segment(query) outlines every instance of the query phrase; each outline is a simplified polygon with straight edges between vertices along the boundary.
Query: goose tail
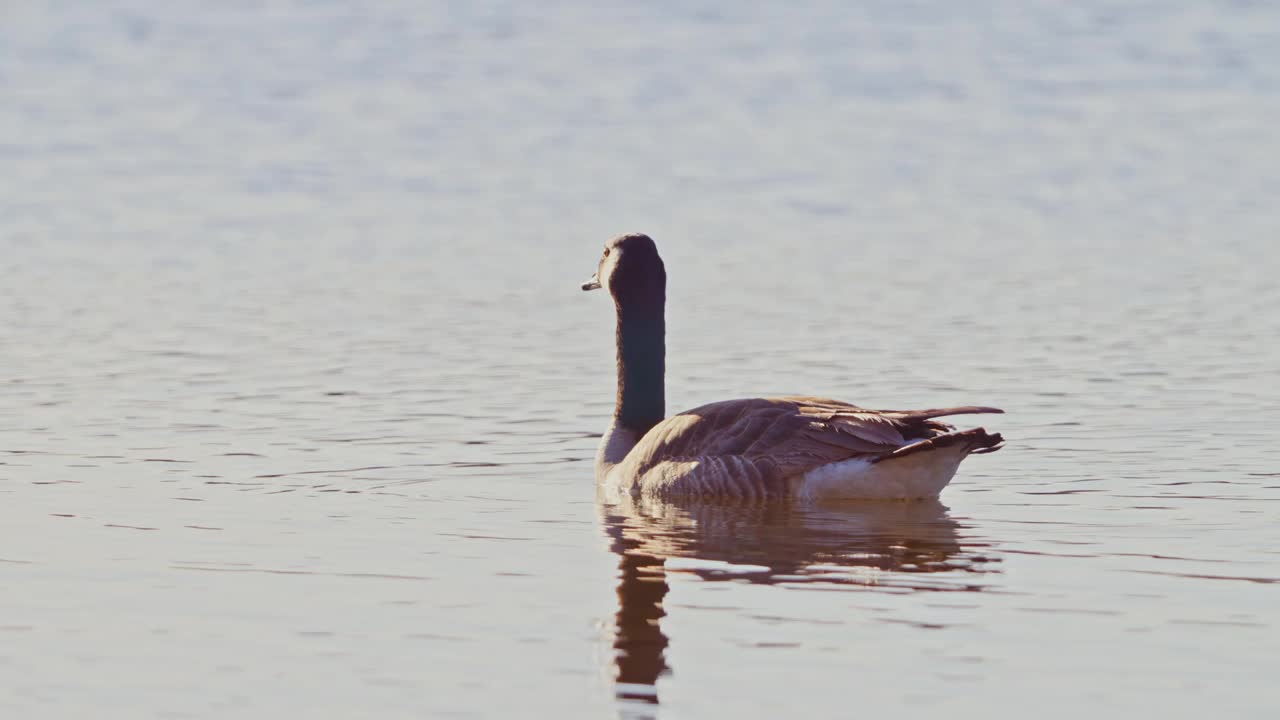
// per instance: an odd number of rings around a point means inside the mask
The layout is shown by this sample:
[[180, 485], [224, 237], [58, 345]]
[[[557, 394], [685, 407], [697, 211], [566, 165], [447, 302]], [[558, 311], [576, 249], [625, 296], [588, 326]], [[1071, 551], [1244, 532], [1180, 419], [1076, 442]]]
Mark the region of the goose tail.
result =
[[892, 452], [875, 458], [873, 462], [877, 463], [901, 458], [920, 453], [933, 451], [951, 447], [963, 447], [964, 455], [990, 453], [1000, 449], [1003, 445], [1003, 436], [999, 433], [990, 433], [983, 428], [979, 427], [957, 432], [950, 432], [906, 445]]

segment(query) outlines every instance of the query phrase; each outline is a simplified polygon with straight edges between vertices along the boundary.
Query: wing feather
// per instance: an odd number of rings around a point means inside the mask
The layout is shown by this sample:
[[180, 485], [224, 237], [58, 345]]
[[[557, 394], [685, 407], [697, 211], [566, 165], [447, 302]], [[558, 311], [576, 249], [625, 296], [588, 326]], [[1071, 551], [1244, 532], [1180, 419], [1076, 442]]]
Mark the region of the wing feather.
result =
[[705, 405], [668, 418], [651, 429], [626, 457], [627, 474], [638, 479], [661, 466], [669, 471], [673, 464], [699, 463], [702, 475], [733, 467], [738, 469], [751, 468], [751, 475], [767, 486], [822, 465], [858, 456], [873, 458], [887, 455], [904, 446], [948, 432], [954, 428], [933, 418], [955, 414], [1001, 412], [994, 408], [970, 406], [912, 411], [886, 411], [865, 409], [839, 401], [813, 397], [786, 397], [731, 400]]

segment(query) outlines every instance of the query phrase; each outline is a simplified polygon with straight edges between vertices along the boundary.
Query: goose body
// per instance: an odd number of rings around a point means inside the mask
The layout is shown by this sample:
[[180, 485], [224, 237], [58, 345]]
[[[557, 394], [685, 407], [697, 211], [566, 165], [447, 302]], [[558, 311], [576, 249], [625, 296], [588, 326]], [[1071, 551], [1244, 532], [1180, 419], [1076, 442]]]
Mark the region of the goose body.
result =
[[1002, 412], [995, 408], [972, 406], [912, 411], [864, 409], [838, 400], [813, 397], [750, 398], [715, 402], [665, 418], [664, 382], [665, 364], [665, 269], [651, 238], [635, 233], [610, 240], [595, 275], [582, 289], [608, 288], [617, 309], [618, 389], [613, 421], [602, 437], [595, 463], [596, 478], [606, 492], [661, 497], [709, 496], [755, 498], [844, 499], [936, 499], [967, 455], [996, 451], [1002, 443], [1002, 436], [977, 428], [960, 431], [936, 418], [951, 415]]

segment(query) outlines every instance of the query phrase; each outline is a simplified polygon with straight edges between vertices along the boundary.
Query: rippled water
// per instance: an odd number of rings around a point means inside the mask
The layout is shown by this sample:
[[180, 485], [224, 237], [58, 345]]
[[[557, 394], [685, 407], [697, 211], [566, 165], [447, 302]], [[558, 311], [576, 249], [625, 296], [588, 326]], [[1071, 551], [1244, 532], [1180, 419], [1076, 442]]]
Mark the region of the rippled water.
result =
[[[812, 3], [799, 8], [727, 4], [281, 3], [8, 3], [0, 14], [0, 350], [0, 708], [10, 717], [647, 717], [1035, 714], [1039, 717], [1274, 717], [1280, 603], [1280, 362], [1276, 195], [1280, 188], [1280, 14], [1274, 4], [1241, 2]], [[970, 459], [938, 505], [596, 505], [589, 460], [612, 403], [611, 308], [579, 290], [606, 237], [635, 229], [655, 235], [669, 265], [669, 410], [740, 395], [814, 392], [880, 408], [985, 403], [1009, 410], [987, 423], [1010, 440], [1001, 453]]]

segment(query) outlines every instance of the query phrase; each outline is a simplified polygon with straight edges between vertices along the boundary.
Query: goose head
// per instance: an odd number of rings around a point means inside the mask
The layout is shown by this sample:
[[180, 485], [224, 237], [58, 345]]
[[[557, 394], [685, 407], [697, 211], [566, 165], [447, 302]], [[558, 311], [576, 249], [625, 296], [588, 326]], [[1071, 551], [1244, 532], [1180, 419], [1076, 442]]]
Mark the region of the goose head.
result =
[[585, 291], [603, 288], [608, 290], [617, 303], [665, 296], [666, 273], [664, 264], [657, 251], [654, 241], [645, 234], [634, 233], [616, 237], [606, 243], [596, 273], [580, 287]]

